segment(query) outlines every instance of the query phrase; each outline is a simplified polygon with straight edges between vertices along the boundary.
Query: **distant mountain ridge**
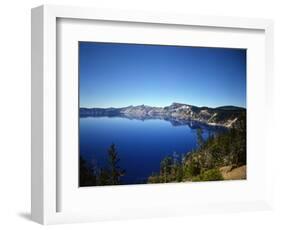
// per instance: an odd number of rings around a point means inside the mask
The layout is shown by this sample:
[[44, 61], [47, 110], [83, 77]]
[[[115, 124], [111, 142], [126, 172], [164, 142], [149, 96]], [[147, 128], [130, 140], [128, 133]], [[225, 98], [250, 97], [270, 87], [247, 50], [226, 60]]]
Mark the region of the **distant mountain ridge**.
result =
[[241, 118], [246, 116], [246, 109], [244, 108], [233, 106], [223, 106], [214, 108], [206, 107], [200, 107], [192, 105], [180, 103], [173, 103], [169, 106], [161, 107], [154, 107], [145, 105], [131, 106], [119, 108], [80, 108], [80, 116], [90, 116], [99, 117], [103, 116], [112, 117], [124, 117], [132, 119], [139, 119], [143, 120], [148, 119], [161, 119], [178, 121], [183, 123], [193, 121], [200, 122], [209, 125], [217, 126], [221, 126], [229, 128], [234, 126]]

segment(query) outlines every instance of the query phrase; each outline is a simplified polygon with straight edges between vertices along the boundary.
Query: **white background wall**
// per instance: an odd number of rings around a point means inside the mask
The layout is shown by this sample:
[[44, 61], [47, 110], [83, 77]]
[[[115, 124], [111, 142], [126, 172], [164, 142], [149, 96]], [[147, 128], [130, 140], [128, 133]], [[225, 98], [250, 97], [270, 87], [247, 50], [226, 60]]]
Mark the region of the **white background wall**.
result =
[[[47, 1], [25, 0], [7, 0], [1, 2], [0, 15], [0, 72], [0, 102], [1, 107], [0, 118], [0, 229], [18, 229], [22, 228], [37, 229], [42, 226], [29, 221], [30, 205], [30, 8], [43, 4], [62, 4], [121, 9], [131, 9], [192, 14], [197, 14], [271, 18], [275, 20], [275, 82], [276, 98], [280, 97], [281, 91], [281, 69], [280, 65], [281, 51], [281, 7], [278, 0], [254, 0], [196, 0], [192, 1], [186, 0], [173, 0], [169, 1], [159, 0], [99, 0], [51, 0]], [[240, 213], [228, 215], [214, 215], [192, 216], [181, 218], [138, 220], [107, 222], [84, 224], [50, 226], [46, 228], [59, 229], [75, 229], [79, 228], [92, 229], [198, 229], [266, 229], [280, 229], [281, 225], [281, 193], [280, 166], [281, 154], [279, 143], [281, 126], [277, 119], [281, 118], [280, 99], [276, 102], [275, 119], [276, 127], [272, 137], [276, 139], [274, 148], [276, 185], [275, 186], [275, 210], [268, 212]]]

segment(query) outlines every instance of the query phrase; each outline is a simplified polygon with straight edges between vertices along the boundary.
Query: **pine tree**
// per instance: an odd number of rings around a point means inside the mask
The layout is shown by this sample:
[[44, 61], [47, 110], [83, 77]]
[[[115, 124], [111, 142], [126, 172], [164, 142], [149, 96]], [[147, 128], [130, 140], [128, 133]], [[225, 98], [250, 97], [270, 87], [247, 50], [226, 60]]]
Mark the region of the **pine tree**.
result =
[[118, 153], [114, 144], [113, 144], [109, 147], [108, 151], [109, 165], [109, 183], [112, 185], [117, 185], [121, 183], [120, 178], [120, 177], [124, 175], [125, 171], [126, 170], [121, 169], [119, 165], [120, 158], [119, 160], [118, 155]]
[[160, 166], [160, 170], [161, 176], [163, 179], [163, 181], [164, 183], [169, 182], [169, 177], [171, 173], [172, 169], [173, 162], [171, 157], [169, 156], [167, 157], [166, 157], [161, 161]]
[[99, 185], [108, 185], [109, 183], [109, 178], [110, 180], [109, 174], [110, 173], [106, 170], [102, 168], [101, 167], [99, 174]]
[[83, 187], [84, 186], [93, 186], [97, 184], [97, 177], [95, 173], [95, 169], [94, 166], [90, 166], [80, 155], [79, 162], [79, 186]]
[[201, 128], [198, 128], [197, 131], [197, 141], [198, 149], [201, 149], [203, 146], [204, 142], [203, 135], [202, 136], [203, 132]]

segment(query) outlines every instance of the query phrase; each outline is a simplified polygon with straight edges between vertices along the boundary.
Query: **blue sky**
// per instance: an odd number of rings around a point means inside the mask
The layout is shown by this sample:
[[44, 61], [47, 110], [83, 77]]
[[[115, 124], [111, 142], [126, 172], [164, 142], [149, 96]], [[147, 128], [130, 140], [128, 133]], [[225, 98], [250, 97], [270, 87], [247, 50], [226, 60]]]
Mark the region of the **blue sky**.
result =
[[246, 107], [246, 50], [242, 49], [211, 48], [195, 47], [171, 46], [128, 44], [107, 43], [85, 42], [79, 42], [79, 66], [80, 100], [80, 107], [121, 107], [133, 105], [167, 106], [174, 102], [185, 103], [200, 106], [205, 106], [214, 107], [226, 105], [232, 105]]

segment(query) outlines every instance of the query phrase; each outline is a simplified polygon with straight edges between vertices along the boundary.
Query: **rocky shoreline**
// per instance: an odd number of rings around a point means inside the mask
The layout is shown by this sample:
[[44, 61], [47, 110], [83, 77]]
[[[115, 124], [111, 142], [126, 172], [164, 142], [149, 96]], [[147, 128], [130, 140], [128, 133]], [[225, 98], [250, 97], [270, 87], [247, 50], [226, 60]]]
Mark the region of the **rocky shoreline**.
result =
[[173, 103], [169, 106], [163, 107], [154, 107], [145, 105], [131, 106], [119, 108], [80, 108], [79, 115], [80, 113], [80, 117], [88, 117], [86, 116], [100, 117], [104, 116], [109, 117], [124, 117], [130, 119], [137, 119], [141, 120], [152, 119], [162, 119], [170, 121], [176, 123], [180, 124], [181, 123], [185, 124], [193, 122], [196, 122], [209, 125], [210, 126], [220, 126], [228, 128], [235, 126], [240, 117], [246, 114], [246, 109], [244, 108], [232, 106], [226, 106], [213, 108], [207, 107], [199, 107], [187, 104], [177, 103]]

